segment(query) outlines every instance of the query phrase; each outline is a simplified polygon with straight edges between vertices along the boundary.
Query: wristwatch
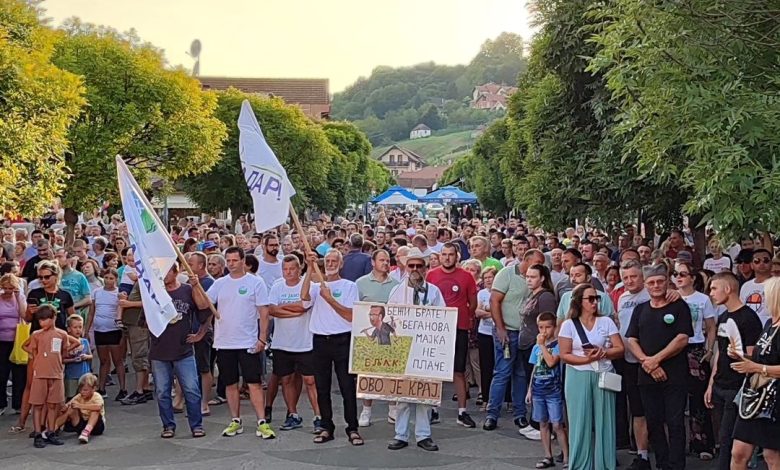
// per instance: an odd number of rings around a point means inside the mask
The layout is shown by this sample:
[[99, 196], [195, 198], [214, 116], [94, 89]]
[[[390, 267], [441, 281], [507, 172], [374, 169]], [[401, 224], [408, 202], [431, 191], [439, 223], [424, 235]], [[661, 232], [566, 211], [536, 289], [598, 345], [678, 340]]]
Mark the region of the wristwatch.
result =
[[765, 377], [768, 375], [767, 370], [767, 366], [765, 365], [762, 366], [761, 374], [764, 378]]

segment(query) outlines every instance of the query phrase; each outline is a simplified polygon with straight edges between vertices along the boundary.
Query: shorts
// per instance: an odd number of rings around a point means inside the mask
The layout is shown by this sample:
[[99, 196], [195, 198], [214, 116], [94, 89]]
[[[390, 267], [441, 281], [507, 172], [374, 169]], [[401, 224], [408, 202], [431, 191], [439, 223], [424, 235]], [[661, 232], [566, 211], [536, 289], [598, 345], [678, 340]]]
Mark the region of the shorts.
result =
[[[67, 420], [64, 426], [64, 431], [67, 432], [80, 433], [84, 430], [88, 423], [87, 420], [80, 416], [80, 420], [78, 424], [74, 426], [69, 419]], [[105, 429], [105, 424], [101, 415], [93, 428], [90, 434], [93, 435], [102, 435]]]
[[129, 296], [133, 289], [134, 285], [133, 283], [120, 283], [118, 287], [119, 293], [124, 293], [128, 295]]
[[261, 353], [250, 354], [244, 349], [219, 349], [217, 352], [217, 358], [219, 369], [219, 375], [223, 383], [227, 386], [235, 385], [239, 382], [239, 378], [243, 377], [245, 383], [250, 384], [257, 384], [262, 382], [262, 362], [265, 356]]
[[96, 346], [117, 346], [121, 343], [122, 337], [122, 330], [112, 330], [114, 331], [102, 332], [94, 331], [95, 338], [95, 342]]
[[454, 372], [459, 373], [463, 373], [466, 371], [466, 367], [468, 355], [468, 345], [469, 341], [468, 338], [469, 334], [468, 330], [457, 329], [456, 334], [454, 366]]
[[277, 349], [273, 351], [273, 373], [280, 377], [284, 377], [295, 372], [299, 373], [304, 376], [314, 376], [314, 359], [312, 351], [298, 352], [290, 352]]
[[29, 396], [29, 403], [32, 405], [60, 404], [65, 401], [64, 380], [60, 379], [33, 378]]
[[532, 395], [532, 420], [539, 422], [547, 422], [555, 424], [564, 424], [563, 412], [564, 408], [562, 392], [549, 393], [541, 396]]
[[143, 326], [127, 326], [127, 335], [132, 363], [132, 367], [135, 372], [150, 371], [149, 352], [149, 331], [147, 327]]
[[199, 374], [211, 373], [212, 338], [210, 333], [207, 333], [205, 337], [201, 341], [194, 343], [194, 353], [197, 369]]
[[631, 363], [623, 360], [619, 364], [620, 367], [618, 371], [622, 376], [622, 383], [623, 389], [626, 394], [628, 400], [629, 410], [632, 418], [645, 417], [645, 412], [638, 386], [638, 376], [640, 365], [639, 363]]

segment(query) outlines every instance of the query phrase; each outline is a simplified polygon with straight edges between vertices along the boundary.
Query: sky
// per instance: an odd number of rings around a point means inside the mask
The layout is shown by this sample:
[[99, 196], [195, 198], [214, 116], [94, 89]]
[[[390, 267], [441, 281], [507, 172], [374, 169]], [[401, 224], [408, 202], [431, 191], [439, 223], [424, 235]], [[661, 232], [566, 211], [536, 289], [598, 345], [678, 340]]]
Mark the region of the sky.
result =
[[135, 28], [141, 38], [164, 50], [167, 60], [172, 64], [191, 68], [194, 62], [187, 53], [193, 39], [200, 39], [202, 46], [200, 71], [203, 76], [312, 78], [329, 78], [331, 92], [341, 91], [361, 76], [368, 76], [377, 65], [404, 66], [431, 61], [441, 64], [465, 64], [477, 53], [481, 44], [505, 31], [517, 33], [527, 40], [531, 37], [530, 19], [524, 1], [518, 0], [47, 0], [42, 4], [55, 26], [71, 16], [79, 17], [82, 21], [110, 26], [120, 31]]

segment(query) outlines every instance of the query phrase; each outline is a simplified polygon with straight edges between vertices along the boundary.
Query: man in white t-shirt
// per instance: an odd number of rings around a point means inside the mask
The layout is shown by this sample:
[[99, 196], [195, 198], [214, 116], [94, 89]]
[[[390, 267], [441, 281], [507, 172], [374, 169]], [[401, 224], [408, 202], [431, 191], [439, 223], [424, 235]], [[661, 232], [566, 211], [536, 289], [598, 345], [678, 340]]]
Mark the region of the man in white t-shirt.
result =
[[314, 412], [314, 424], [315, 432], [322, 431], [314, 374], [314, 363], [312, 337], [309, 327], [310, 319], [310, 309], [305, 308], [301, 300], [301, 290], [303, 283], [301, 276], [301, 263], [296, 255], [286, 255], [282, 262], [283, 281], [274, 283], [269, 292], [270, 307], [269, 311], [274, 320], [274, 334], [272, 346], [273, 353], [273, 371], [281, 380], [282, 392], [287, 408], [287, 417], [280, 430], [289, 430], [301, 428], [303, 419], [298, 415], [297, 406], [301, 390], [301, 381], [305, 385], [309, 400]]
[[756, 312], [763, 327], [769, 321], [770, 315], [766, 308], [764, 288], [764, 282], [771, 277], [772, 256], [766, 248], [758, 248], [752, 252], [752, 265], [754, 274], [754, 278], [744, 283], [741, 288], [740, 293], [740, 298], [745, 304]]
[[269, 304], [268, 291], [262, 278], [247, 273], [245, 267], [245, 254], [241, 248], [233, 246], [228, 248], [225, 252], [226, 263], [229, 274], [216, 280], [208, 290], [207, 294], [211, 302], [218, 306], [219, 318], [215, 318], [214, 347], [217, 351], [217, 357], [221, 379], [226, 386], [226, 394], [232, 420], [223, 432], [223, 436], [233, 436], [244, 433], [240, 413], [239, 376], [243, 376], [244, 381], [248, 386], [251, 403], [256, 413], [257, 423], [256, 435], [265, 439], [271, 439], [276, 436], [264, 416], [264, 396], [262, 388], [262, 365], [263, 355], [268, 339]]
[[425, 235], [429, 251], [430, 250], [436, 253], [440, 253], [443, 245], [438, 239], [438, 229], [435, 224], [428, 224], [425, 228]]
[[276, 281], [282, 278], [282, 261], [278, 258], [280, 247], [279, 239], [274, 235], [266, 235], [263, 239], [263, 252], [259, 259], [258, 275], [262, 278], [269, 289], [273, 286]]
[[[314, 439], [315, 443], [320, 444], [333, 440], [335, 428], [331, 398], [332, 375], [335, 371], [342, 397], [348, 438], [352, 445], [363, 445], [364, 442], [358, 431], [358, 424], [356, 390], [356, 376], [349, 373], [349, 361], [351, 338], [352, 305], [358, 300], [358, 289], [354, 282], [341, 278], [339, 274], [343, 264], [342, 254], [337, 249], [331, 249], [324, 257], [325, 281], [314, 285], [308, 275], [304, 280], [301, 292], [301, 299], [306, 307], [311, 306], [310, 330], [313, 334], [314, 370], [318, 404], [322, 418], [322, 430]], [[317, 257], [316, 253], [307, 252], [308, 271], [313, 273]]]

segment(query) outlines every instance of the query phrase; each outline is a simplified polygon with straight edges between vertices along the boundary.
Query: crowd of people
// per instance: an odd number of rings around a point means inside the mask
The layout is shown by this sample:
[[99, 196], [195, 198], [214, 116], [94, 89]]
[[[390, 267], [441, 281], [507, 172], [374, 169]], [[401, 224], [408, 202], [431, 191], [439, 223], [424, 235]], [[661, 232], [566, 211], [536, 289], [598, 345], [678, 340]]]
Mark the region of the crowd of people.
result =
[[[175, 264], [163, 279], [178, 314], [158, 338], [147, 330], [134, 256], [122, 216], [94, 217], [76, 226], [76, 240], [67, 247], [61, 227], [3, 228], [0, 260], [0, 382], [10, 381], [10, 408], [5, 394], [0, 395], [0, 415], [13, 408], [19, 415], [10, 432], [24, 432], [32, 411], [34, 446], [62, 445], [61, 432], [77, 432], [82, 443], [106, 430], [104, 398], [108, 387], [119, 387], [113, 399], [128, 407], [156, 400], [162, 425], [161, 438], [176, 436], [175, 413], [185, 410], [192, 437], [206, 436], [201, 418], [225, 403], [231, 416], [222, 436], [235, 436], [244, 432], [240, 401], [247, 398], [256, 418], [255, 436], [273, 439], [272, 408], [280, 391], [287, 411], [279, 431], [304, 427], [298, 403], [304, 390], [310, 407], [314, 442], [321, 445], [336, 438], [332, 396], [334, 374], [343, 404], [346, 439], [354, 446], [365, 444], [359, 429], [378, 421], [372, 401], [356, 399], [356, 377], [348, 372], [353, 302], [448, 306], [457, 309], [453, 402], [457, 402], [456, 425], [477, 428], [473, 414], [482, 414], [481, 428], [490, 433], [506, 416], [526, 439], [542, 442], [537, 468], [615, 469], [619, 448], [636, 454], [630, 470], [651, 469], [651, 452], [659, 469], [683, 469], [688, 456], [716, 461], [719, 469], [744, 469], [759, 452], [770, 469], [780, 469], [780, 407], [776, 402], [780, 365], [780, 261], [768, 233], [725, 246], [715, 233], [708, 233], [706, 247], [696, 247], [688, 230], [646, 234], [630, 224], [615, 236], [581, 226], [558, 233], [537, 230], [518, 218], [465, 218], [454, 225], [444, 216], [428, 219], [404, 212], [380, 211], [372, 221], [319, 216], [298, 231], [285, 224], [265, 233], [254, 233], [251, 221], [243, 216], [230, 226], [211, 218], [199, 224], [185, 218], [171, 223], [171, 236], [183, 252], [192, 273]], [[412, 419], [417, 447], [438, 451], [431, 429], [441, 419], [435, 406], [390, 402], [386, 419], [396, 429], [387, 449], [399, 450], [409, 446]], [[30, 324], [30, 337], [19, 345], [19, 324]], [[125, 367], [132, 367], [135, 383], [129, 385]]]

